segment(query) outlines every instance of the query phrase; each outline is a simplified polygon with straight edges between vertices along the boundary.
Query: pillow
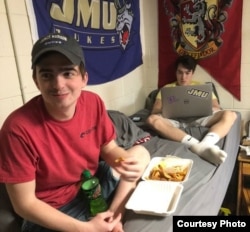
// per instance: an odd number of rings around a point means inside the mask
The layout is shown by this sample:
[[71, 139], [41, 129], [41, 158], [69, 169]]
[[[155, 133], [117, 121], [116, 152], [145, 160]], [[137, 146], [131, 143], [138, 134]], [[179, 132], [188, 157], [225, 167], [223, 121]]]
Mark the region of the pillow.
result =
[[108, 114], [112, 121], [115, 127], [117, 136], [116, 141], [118, 145], [126, 149], [127, 149], [137, 144], [140, 144], [148, 141], [151, 137], [150, 133], [146, 132], [140, 128], [128, 117], [124, 114], [118, 111], [110, 110], [108, 110]]
[[149, 95], [147, 96], [145, 104], [145, 109], [147, 109], [151, 112], [155, 101], [156, 99], [156, 97], [160, 89], [156, 89], [152, 91], [151, 91]]

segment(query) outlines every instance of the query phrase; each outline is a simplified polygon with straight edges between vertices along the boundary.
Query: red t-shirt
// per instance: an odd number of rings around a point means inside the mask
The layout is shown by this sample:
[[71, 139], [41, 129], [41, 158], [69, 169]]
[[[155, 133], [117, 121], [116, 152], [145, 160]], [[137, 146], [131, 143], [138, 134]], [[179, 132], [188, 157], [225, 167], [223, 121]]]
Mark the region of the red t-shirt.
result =
[[84, 169], [89, 169], [93, 174], [97, 171], [101, 146], [115, 139], [115, 129], [106, 111], [104, 104], [97, 94], [86, 91], [82, 91], [80, 98], [78, 100], [74, 117], [70, 120], [61, 122], [53, 119], [49, 116], [46, 110], [41, 96], [37, 96], [15, 111], [7, 118], [2, 127], [0, 133], [0, 182], [11, 183], [20, 183], [36, 179], [36, 194], [38, 198], [57, 208], [67, 203], [74, 198], [78, 191], [81, 174]]

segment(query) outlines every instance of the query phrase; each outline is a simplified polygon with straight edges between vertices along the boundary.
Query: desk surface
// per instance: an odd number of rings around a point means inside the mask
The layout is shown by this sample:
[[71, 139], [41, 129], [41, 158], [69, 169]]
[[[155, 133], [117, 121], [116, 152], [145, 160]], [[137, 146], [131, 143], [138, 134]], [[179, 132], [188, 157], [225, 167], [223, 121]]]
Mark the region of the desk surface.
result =
[[238, 176], [238, 187], [237, 198], [237, 202], [236, 215], [240, 215], [240, 212], [242, 204], [242, 199], [241, 201], [243, 190], [243, 179], [244, 175], [249, 175], [250, 173], [250, 156], [247, 156], [245, 151], [241, 151], [243, 150], [239, 151], [238, 158], [239, 169]]
[[243, 162], [250, 163], [250, 156], [247, 156], [245, 151], [240, 151], [238, 157], [238, 161]]

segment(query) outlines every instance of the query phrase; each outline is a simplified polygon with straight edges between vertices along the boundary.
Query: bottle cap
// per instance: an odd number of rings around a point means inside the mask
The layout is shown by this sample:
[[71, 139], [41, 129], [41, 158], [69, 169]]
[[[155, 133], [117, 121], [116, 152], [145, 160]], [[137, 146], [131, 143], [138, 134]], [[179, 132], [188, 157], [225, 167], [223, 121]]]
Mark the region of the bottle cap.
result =
[[91, 178], [92, 175], [91, 174], [89, 170], [84, 170], [83, 172], [83, 176], [86, 181], [88, 179]]

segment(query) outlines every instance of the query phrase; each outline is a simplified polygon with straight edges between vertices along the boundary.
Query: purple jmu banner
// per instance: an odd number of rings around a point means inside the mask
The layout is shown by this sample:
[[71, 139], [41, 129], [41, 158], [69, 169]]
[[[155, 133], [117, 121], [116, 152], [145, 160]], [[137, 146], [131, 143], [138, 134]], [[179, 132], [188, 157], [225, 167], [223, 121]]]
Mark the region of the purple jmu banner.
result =
[[32, 33], [32, 37], [34, 42], [39, 38], [51, 32], [61, 32], [65, 34], [73, 36], [79, 42], [83, 49], [85, 57], [87, 70], [89, 74], [89, 80], [88, 84], [92, 85], [104, 83], [117, 79], [127, 74], [142, 64], [142, 51], [140, 37], [140, 11], [139, 0], [48, 0], [26, 0]]

